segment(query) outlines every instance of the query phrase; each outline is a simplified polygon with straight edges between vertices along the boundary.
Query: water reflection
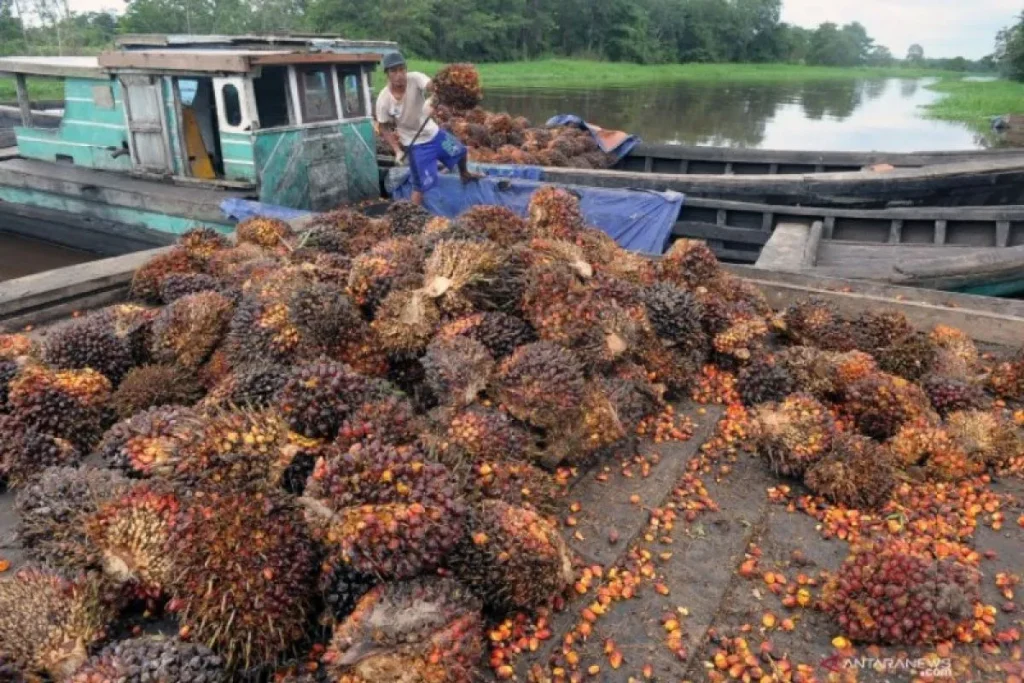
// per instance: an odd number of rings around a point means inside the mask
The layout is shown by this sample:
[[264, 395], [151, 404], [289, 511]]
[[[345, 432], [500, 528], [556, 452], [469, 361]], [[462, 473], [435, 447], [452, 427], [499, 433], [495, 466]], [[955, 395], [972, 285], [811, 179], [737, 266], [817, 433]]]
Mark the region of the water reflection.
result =
[[893, 79], [823, 82], [677, 84], [662, 86], [581, 91], [519, 90], [488, 90], [484, 104], [488, 109], [524, 115], [538, 123], [557, 113], [573, 113], [602, 126], [634, 132], [649, 142], [672, 142], [680, 144], [799, 149], [866, 150], [902, 151], [979, 148], [985, 144], [964, 125], [922, 119], [918, 108], [935, 100], [939, 95], [922, 86], [928, 81]]

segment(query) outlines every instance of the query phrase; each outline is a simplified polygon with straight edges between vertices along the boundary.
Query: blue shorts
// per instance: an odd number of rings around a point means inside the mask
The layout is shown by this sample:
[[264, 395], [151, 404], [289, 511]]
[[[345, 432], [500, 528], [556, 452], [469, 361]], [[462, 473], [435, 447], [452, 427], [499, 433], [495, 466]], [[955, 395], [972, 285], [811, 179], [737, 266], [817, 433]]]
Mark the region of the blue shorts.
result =
[[456, 138], [445, 130], [440, 130], [432, 140], [426, 142], [413, 145], [408, 152], [408, 156], [413, 187], [416, 191], [427, 192], [436, 185], [438, 177], [437, 161], [442, 163], [452, 172], [461, 160], [467, 156], [468, 152], [465, 146]]

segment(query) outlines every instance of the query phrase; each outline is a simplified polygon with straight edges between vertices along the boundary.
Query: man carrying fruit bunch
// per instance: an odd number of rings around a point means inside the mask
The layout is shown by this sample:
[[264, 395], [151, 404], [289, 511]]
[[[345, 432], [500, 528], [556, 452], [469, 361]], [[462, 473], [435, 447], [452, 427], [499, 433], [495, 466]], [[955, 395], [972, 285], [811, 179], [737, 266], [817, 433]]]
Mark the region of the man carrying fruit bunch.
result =
[[427, 75], [419, 72], [408, 72], [405, 60], [400, 53], [392, 52], [383, 57], [383, 66], [388, 83], [378, 96], [376, 107], [376, 117], [381, 136], [394, 151], [398, 161], [408, 160], [413, 185], [412, 202], [422, 204], [423, 195], [437, 183], [439, 160], [451, 171], [457, 167], [463, 183], [480, 177], [468, 171], [468, 151], [462, 143], [447, 131], [441, 129], [432, 118], [432, 81]]

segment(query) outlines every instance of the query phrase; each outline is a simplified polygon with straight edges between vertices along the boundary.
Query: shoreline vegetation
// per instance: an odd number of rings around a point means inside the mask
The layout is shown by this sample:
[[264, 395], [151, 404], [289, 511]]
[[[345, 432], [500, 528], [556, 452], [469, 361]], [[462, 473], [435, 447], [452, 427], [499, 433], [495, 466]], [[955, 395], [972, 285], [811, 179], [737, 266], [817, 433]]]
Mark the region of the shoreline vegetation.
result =
[[[979, 131], [987, 130], [991, 117], [1024, 111], [1024, 84], [1006, 80], [969, 80], [969, 74], [921, 68], [895, 67], [829, 67], [782, 64], [684, 64], [648, 65], [565, 59], [545, 59], [525, 62], [483, 63], [478, 65], [485, 88], [544, 88], [577, 89], [666, 85], [679, 82], [717, 84], [725, 82], [749, 84], [792, 81], [830, 81], [869, 78], [936, 78], [936, 82], [927, 87], [943, 95], [937, 102], [924, 107], [924, 117], [964, 123]], [[60, 81], [29, 78], [30, 95], [36, 100], [62, 99], [63, 93]], [[432, 74], [443, 66], [442, 62], [410, 59], [410, 69]], [[0, 78], [0, 103], [15, 100], [14, 80]]]

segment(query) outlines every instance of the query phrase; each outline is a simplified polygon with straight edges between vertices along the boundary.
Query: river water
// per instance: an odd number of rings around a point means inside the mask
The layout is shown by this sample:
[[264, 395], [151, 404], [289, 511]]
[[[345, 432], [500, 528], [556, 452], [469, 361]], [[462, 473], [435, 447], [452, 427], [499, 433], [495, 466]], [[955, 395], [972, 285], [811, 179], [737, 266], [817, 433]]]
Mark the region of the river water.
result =
[[984, 146], [984, 140], [963, 124], [924, 119], [921, 107], [937, 100], [941, 96], [926, 87], [932, 79], [875, 79], [842, 81], [742, 83], [679, 83], [644, 87], [584, 90], [514, 89], [487, 89], [483, 106], [491, 111], [504, 111], [528, 117], [534, 124], [540, 124], [559, 112], [575, 114], [602, 127], [627, 131], [641, 136], [645, 141], [699, 145], [782, 149], [856, 151], [914, 151], [976, 149]]
[[101, 258], [97, 255], [65, 248], [44, 242], [30, 239], [8, 233], [0, 232], [0, 281], [12, 279], [48, 270], [86, 262]]

